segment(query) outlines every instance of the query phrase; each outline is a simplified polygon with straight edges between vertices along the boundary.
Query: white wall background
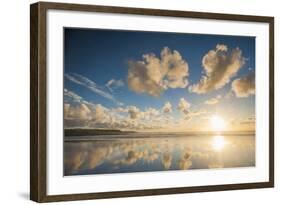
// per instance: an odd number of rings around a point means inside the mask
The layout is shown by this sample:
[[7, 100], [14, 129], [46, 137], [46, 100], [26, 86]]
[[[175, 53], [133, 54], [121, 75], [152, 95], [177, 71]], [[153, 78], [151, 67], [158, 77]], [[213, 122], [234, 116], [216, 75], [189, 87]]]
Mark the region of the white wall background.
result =
[[[29, 196], [29, 4], [36, 1], [16, 0], [1, 1], [0, 14], [0, 21], [1, 25], [0, 38], [0, 97], [0, 126], [1, 130], [0, 139], [0, 162], [1, 166], [0, 177], [0, 204], [30, 204], [34, 203], [28, 200]], [[230, 205], [235, 204], [276, 204], [280, 201], [281, 191], [281, 183], [280, 174], [281, 165], [279, 156], [281, 156], [281, 141], [279, 137], [281, 133], [281, 127], [277, 125], [280, 123], [281, 112], [280, 108], [281, 92], [277, 91], [281, 85], [281, 81], [276, 77], [281, 75], [279, 67], [281, 63], [280, 56], [281, 17], [279, 1], [275, 0], [192, 0], [173, 0], [171, 1], [163, 0], [79, 0], [69, 1], [63, 0], [58, 0], [62, 2], [68, 2], [92, 4], [166, 9], [228, 13], [275, 16], [275, 77], [276, 81], [275, 88], [275, 120], [276, 124], [275, 135], [275, 143], [276, 185], [274, 189], [245, 190], [188, 194], [162, 196], [110, 199], [91, 201], [67, 202], [59, 204], [90, 204], [94, 203], [98, 205], [121, 204], [163, 204], [224, 204]]]

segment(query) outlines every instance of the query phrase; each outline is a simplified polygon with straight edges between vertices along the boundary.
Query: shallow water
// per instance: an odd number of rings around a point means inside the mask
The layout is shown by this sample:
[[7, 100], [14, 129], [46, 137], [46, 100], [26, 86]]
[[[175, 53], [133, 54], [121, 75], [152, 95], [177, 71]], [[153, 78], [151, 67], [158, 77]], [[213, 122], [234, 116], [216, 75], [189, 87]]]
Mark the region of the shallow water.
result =
[[92, 136], [66, 137], [64, 144], [64, 175], [82, 175], [97, 174], [120, 173], [137, 172], [156, 171], [175, 170], [198, 169], [223, 168], [244, 167], [255, 166], [255, 136], [250, 134], [216, 135], [203, 135], [197, 134], [189, 135], [182, 133], [172, 133], [168, 134], [152, 133], [142, 133], [136, 135], [132, 134], [115, 136]]

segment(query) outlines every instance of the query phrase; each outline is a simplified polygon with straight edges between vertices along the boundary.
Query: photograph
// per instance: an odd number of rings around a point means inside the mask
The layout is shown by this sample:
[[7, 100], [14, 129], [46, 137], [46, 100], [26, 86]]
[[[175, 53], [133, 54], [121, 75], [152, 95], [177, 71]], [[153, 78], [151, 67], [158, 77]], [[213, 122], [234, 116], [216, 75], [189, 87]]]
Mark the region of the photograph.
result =
[[63, 106], [64, 141], [63, 146], [63, 166], [64, 176], [166, 171], [221, 169], [232, 169], [246, 167], [255, 167], [255, 40], [255, 36], [212, 35], [196, 33], [184, 33], [120, 30], [65, 27], [63, 34], [64, 41], [63, 56], [64, 69]]

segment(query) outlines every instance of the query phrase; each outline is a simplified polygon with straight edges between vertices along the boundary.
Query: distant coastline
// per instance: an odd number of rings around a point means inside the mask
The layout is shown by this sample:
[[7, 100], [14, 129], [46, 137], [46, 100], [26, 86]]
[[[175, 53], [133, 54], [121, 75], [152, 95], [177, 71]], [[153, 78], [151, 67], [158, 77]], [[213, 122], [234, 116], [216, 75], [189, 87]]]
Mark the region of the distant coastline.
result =
[[87, 136], [104, 135], [121, 135], [125, 134], [136, 133], [135, 131], [124, 131], [116, 129], [64, 129], [64, 133], [66, 137], [69, 136]]
[[159, 136], [169, 134], [179, 133], [183, 134], [184, 133], [188, 135], [199, 135], [203, 136], [214, 135], [234, 135], [232, 134], [247, 135], [251, 134], [255, 135], [255, 131], [226, 131], [220, 132], [200, 131], [180, 132], [146, 132], [128, 131], [116, 129], [93, 129], [75, 128], [68, 128], [63, 130], [66, 137], [71, 136], [85, 136], [112, 135], [121, 135], [130, 134], [145, 133], [150, 134], [148, 133], [158, 134]]

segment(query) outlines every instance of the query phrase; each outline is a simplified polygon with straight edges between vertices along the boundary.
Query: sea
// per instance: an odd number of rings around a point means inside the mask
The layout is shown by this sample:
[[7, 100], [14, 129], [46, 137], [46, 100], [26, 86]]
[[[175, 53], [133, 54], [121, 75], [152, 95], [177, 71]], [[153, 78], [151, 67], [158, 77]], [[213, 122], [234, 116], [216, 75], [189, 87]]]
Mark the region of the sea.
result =
[[255, 134], [250, 132], [212, 133], [165, 133], [145, 132], [143, 133], [128, 133], [120, 135], [73, 136], [68, 136], [64, 138], [64, 176], [81, 175], [108, 174], [123, 173], [146, 172], [182, 170], [209, 169], [220, 169], [248, 167], [255, 167]]

